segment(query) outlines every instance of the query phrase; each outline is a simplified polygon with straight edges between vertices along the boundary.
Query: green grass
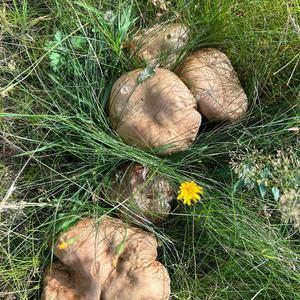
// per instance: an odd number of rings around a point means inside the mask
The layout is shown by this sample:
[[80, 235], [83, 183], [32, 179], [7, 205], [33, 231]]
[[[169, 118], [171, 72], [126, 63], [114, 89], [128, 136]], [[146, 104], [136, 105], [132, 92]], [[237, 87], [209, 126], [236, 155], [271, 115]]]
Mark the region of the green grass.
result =
[[[176, 188], [185, 179], [194, 179], [206, 189], [203, 203], [187, 208], [174, 202], [174, 213], [159, 227], [145, 222], [138, 225], [155, 234], [160, 242], [159, 259], [168, 269], [171, 279], [172, 299], [300, 299], [299, 236], [290, 225], [282, 224], [278, 205], [269, 189], [263, 200], [258, 189], [248, 190], [237, 184], [238, 178], [230, 166], [230, 152], [239, 153], [255, 147], [267, 155], [272, 155], [280, 148], [292, 147], [295, 157], [299, 160], [299, 136], [287, 130], [299, 126], [299, 87], [300, 33], [299, 22], [300, 8], [296, 1], [262, 0], [258, 1], [171, 1], [168, 11], [157, 21], [156, 10], [150, 1], [79, 1], [46, 0], [33, 4], [29, 1], [13, 1], [10, 6], [1, 4], [0, 57], [1, 131], [5, 145], [2, 154], [10, 149], [15, 157], [2, 160], [0, 194], [6, 205], [13, 204], [10, 209], [2, 210], [0, 218], [0, 298], [13, 295], [18, 299], [38, 299], [42, 290], [42, 276], [45, 269], [54, 258], [49, 243], [54, 242], [58, 234], [76, 222], [80, 217], [91, 216], [98, 218], [104, 214], [115, 215], [115, 209], [107, 193], [107, 186], [115, 171], [126, 162], [138, 162], [166, 176]], [[192, 32], [186, 50], [190, 51], [202, 47], [215, 47], [225, 52], [231, 60], [244, 87], [250, 103], [249, 111], [243, 119], [233, 124], [203, 124], [196, 141], [190, 149], [166, 158], [124, 144], [110, 127], [106, 107], [112, 85], [121, 74], [140, 66], [122, 46], [128, 37], [141, 28], [157, 23], [180, 22], [186, 23]], [[105, 12], [112, 10], [114, 17], [113, 23], [105, 21]], [[4, 197], [16, 178], [12, 197]], [[295, 164], [286, 164], [290, 173], [295, 172]], [[11, 179], [8, 183], [1, 179], [8, 171]], [[266, 209], [272, 213], [267, 217]]]

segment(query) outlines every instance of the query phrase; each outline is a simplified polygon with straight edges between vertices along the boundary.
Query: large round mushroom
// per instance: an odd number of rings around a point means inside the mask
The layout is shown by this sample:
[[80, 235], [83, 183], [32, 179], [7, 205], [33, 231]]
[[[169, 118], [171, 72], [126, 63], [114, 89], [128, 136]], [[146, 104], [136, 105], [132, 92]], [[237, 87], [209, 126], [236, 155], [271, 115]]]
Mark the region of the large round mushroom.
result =
[[134, 35], [130, 41], [128, 45], [130, 50], [132, 54], [148, 64], [155, 66], [159, 65], [165, 68], [171, 68], [182, 51], [188, 39], [188, 28], [181, 24], [176, 23], [172, 24], [159, 25], [157, 24], [150, 28], [141, 30]]
[[138, 69], [127, 73], [121, 76], [114, 84], [111, 93], [109, 103], [109, 116], [113, 127], [125, 143], [139, 147], [146, 150], [155, 150], [157, 154], [166, 155], [187, 149], [195, 139], [201, 123], [201, 115], [196, 109], [196, 102], [192, 94], [182, 81], [173, 73], [167, 69], [156, 68], [153, 76], [139, 83], [139, 80], [142, 70]]
[[167, 270], [156, 260], [157, 254], [157, 241], [153, 235], [138, 228], [130, 226], [117, 219], [105, 217], [98, 223], [91, 219], [84, 219], [80, 221], [61, 236], [54, 247], [54, 252], [60, 261], [49, 268], [44, 277], [44, 288], [42, 296], [42, 300], [73, 300], [77, 299], [86, 300], [94, 299], [113, 300], [168, 300], [170, 293], [170, 280]]
[[246, 112], [248, 105], [247, 97], [234, 70], [228, 57], [223, 53], [216, 49], [210, 48], [205, 48], [196, 51], [191, 54], [180, 64], [176, 70], [176, 72], [183, 82], [188, 86], [197, 102], [199, 111], [209, 120], [218, 121], [233, 121], [241, 118]]

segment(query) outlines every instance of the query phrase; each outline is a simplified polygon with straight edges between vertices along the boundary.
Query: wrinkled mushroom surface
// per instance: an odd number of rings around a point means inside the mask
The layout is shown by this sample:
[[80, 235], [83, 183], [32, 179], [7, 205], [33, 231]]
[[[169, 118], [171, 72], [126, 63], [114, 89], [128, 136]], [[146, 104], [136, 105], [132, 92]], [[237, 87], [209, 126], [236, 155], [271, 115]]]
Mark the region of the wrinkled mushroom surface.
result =
[[[42, 299], [47, 300], [69, 300], [73, 299], [88, 300], [94, 299], [109, 300], [162, 300], [169, 299], [170, 289], [170, 281], [166, 269], [156, 260], [157, 254], [157, 242], [153, 235], [140, 229], [127, 225], [120, 220], [108, 217], [103, 217], [98, 224], [93, 219], [83, 219], [61, 236], [54, 247], [54, 252], [60, 261], [49, 268], [44, 277], [44, 287]], [[62, 243], [67, 244], [65, 248], [59, 249]]]
[[155, 174], [146, 167], [135, 163], [124, 167], [116, 173], [116, 177], [112, 185], [111, 194], [111, 199], [119, 204], [122, 203], [119, 207], [120, 214], [123, 219], [133, 220], [137, 219], [141, 220], [145, 219], [157, 224], [161, 222], [165, 218], [166, 218], [171, 208], [170, 204], [175, 195], [173, 190], [167, 179], [160, 175]]
[[216, 49], [210, 48], [205, 48], [194, 52], [187, 57], [179, 66], [176, 70], [176, 72], [181, 79], [189, 88], [197, 101], [199, 111], [209, 120], [220, 121], [232, 121], [241, 118], [246, 112], [248, 105], [247, 97], [234, 70], [228, 57], [223, 53]]
[[155, 65], [159, 65], [166, 68], [171, 68], [174, 63], [180, 54], [186, 43], [188, 39], [188, 31], [187, 27], [181, 24], [175, 24], [161, 25], [155, 25], [151, 28], [142, 30], [135, 34], [131, 40], [129, 46], [131, 53], [148, 64]]
[[139, 147], [146, 150], [154, 149], [160, 147], [159, 154], [168, 154], [186, 149], [191, 145], [195, 138], [201, 123], [201, 115], [196, 109], [196, 102], [190, 91], [180, 79], [175, 74], [168, 70], [164, 69], [156, 68], [153, 76], [138, 84], [138, 78], [142, 70], [138, 69], [122, 75], [114, 84], [111, 93], [109, 103], [109, 116], [113, 127], [125, 143]]

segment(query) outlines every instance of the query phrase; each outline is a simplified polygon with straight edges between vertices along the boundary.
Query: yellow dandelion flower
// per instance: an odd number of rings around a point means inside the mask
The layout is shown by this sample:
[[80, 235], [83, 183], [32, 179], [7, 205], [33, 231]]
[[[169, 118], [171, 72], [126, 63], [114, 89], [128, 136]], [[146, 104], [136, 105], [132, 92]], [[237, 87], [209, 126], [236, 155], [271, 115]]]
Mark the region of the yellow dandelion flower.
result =
[[201, 197], [200, 195], [203, 195], [203, 188], [193, 181], [187, 182], [189, 181], [184, 181], [180, 186], [179, 194], [177, 198], [177, 199], [181, 201], [185, 204], [190, 205], [192, 204], [192, 201], [196, 203], [198, 201], [202, 198]]
[[62, 243], [58, 244], [58, 248], [61, 250], [62, 250], [68, 247], [68, 244], [65, 242], [60, 242]]

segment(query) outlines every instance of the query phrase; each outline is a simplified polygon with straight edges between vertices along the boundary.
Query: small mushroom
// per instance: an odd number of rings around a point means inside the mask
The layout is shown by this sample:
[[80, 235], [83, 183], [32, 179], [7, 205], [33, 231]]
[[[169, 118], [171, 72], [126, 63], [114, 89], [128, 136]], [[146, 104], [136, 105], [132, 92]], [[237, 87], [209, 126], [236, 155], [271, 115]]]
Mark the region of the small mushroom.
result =
[[142, 30], [135, 34], [129, 43], [129, 48], [132, 54], [136, 56], [147, 63], [154, 66], [159, 64], [166, 68], [171, 68], [180, 54], [186, 44], [188, 37], [188, 31], [187, 27], [181, 24], [175, 24], [159, 25], [155, 25], [151, 28]]
[[171, 207], [170, 203], [175, 196], [174, 192], [167, 179], [150, 171], [147, 167], [135, 163], [128, 166], [128, 165], [117, 172], [115, 181], [113, 182], [111, 192], [111, 198], [112, 200], [122, 204], [119, 211], [122, 218], [127, 220], [138, 219], [142, 220], [145, 219], [157, 224], [161, 222], [167, 216], [170, 211]]
[[153, 76], [139, 83], [138, 79], [141, 74], [142, 70], [138, 69], [127, 73], [121, 76], [113, 85], [109, 102], [109, 116], [113, 127], [125, 143], [139, 147], [146, 150], [154, 149], [162, 155], [166, 155], [187, 149], [195, 139], [201, 123], [201, 115], [196, 109], [196, 102], [190, 91], [180, 79], [173, 73], [167, 69], [156, 68]]
[[170, 280], [167, 270], [156, 260], [157, 254], [157, 241], [153, 235], [138, 228], [130, 226], [117, 219], [103, 216], [99, 223], [91, 219], [84, 219], [80, 221], [61, 236], [54, 247], [54, 252], [61, 262], [54, 263], [45, 273], [42, 300], [73, 300], [77, 299], [86, 300], [94, 299], [113, 300], [168, 300], [170, 293]]
[[176, 72], [181, 79], [189, 88], [197, 101], [199, 111], [209, 120], [218, 121], [231, 121], [239, 119], [245, 114], [248, 106], [247, 97], [233, 68], [229, 59], [224, 53], [212, 48], [205, 48], [192, 53], [182, 62], [176, 70]]

